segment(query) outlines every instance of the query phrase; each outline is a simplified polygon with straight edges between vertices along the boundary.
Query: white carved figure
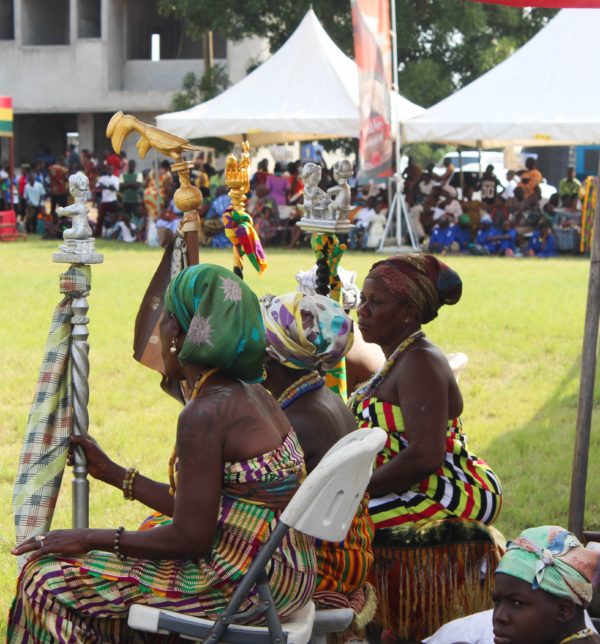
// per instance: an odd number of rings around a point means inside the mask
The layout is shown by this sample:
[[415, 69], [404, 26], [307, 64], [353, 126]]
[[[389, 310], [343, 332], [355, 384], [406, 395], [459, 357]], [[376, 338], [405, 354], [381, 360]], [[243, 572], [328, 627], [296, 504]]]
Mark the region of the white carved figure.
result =
[[310, 218], [320, 218], [324, 217], [330, 202], [330, 200], [325, 192], [317, 185], [321, 182], [322, 169], [320, 165], [310, 162], [304, 165], [302, 173], [302, 178], [304, 185], [304, 205], [305, 217]]
[[328, 207], [331, 219], [342, 220], [346, 220], [351, 209], [351, 189], [347, 181], [353, 176], [353, 168], [351, 163], [347, 160], [340, 160], [335, 163], [333, 167], [333, 176], [338, 185], [328, 189], [327, 194], [331, 200]]
[[57, 208], [57, 215], [72, 217], [72, 226], [64, 231], [63, 236], [64, 240], [86, 240], [90, 239], [92, 235], [92, 231], [88, 223], [88, 214], [89, 210], [86, 205], [87, 196], [89, 189], [89, 182], [87, 176], [81, 172], [77, 172], [69, 177], [69, 190], [74, 199], [74, 203], [70, 206]]

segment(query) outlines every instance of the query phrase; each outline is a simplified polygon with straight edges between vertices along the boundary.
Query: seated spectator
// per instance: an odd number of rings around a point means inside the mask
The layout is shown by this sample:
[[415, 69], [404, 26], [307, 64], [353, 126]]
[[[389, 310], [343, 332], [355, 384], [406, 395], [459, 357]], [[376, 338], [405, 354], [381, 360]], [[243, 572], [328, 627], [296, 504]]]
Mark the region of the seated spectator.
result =
[[517, 249], [516, 247], [517, 233], [512, 224], [509, 220], [505, 220], [500, 229], [493, 227], [493, 232], [490, 236], [489, 243], [495, 243], [495, 254], [501, 256], [514, 257]]
[[121, 241], [128, 243], [136, 241], [136, 229], [134, 225], [129, 222], [124, 212], [120, 210], [116, 214], [116, 218], [111, 227], [106, 230], [106, 238]]
[[490, 164], [487, 167], [479, 183], [478, 188], [481, 194], [481, 202], [486, 206], [491, 207], [495, 205], [498, 188], [501, 184], [494, 172], [494, 166]]
[[413, 157], [409, 157], [407, 166], [402, 173], [402, 177], [404, 180], [403, 193], [406, 195], [411, 194], [416, 195], [419, 182], [423, 173], [421, 167], [415, 162]]
[[279, 217], [277, 204], [269, 194], [265, 183], [258, 183], [255, 189], [254, 198], [247, 205], [247, 210], [253, 217], [255, 227], [260, 237], [263, 244], [270, 244], [274, 242], [279, 232]]
[[444, 213], [432, 230], [429, 242], [428, 252], [432, 253], [445, 254], [451, 250], [451, 247], [455, 240], [454, 235], [453, 226], [450, 225], [450, 216]]
[[228, 194], [228, 186], [219, 186], [216, 190], [216, 197], [210, 206], [203, 218], [200, 239], [202, 245], [218, 248], [222, 248], [230, 246], [229, 242], [224, 231], [224, 226], [222, 218], [223, 213], [231, 206], [231, 199]]
[[519, 187], [523, 189], [524, 198], [527, 199], [531, 197], [538, 186], [542, 181], [543, 178], [541, 173], [536, 166], [536, 161], [532, 156], [526, 159], [526, 170], [521, 173]]
[[485, 255], [494, 254], [496, 249], [496, 241], [490, 241], [490, 238], [494, 236], [496, 232], [492, 225], [492, 219], [490, 215], [486, 213], [484, 213], [481, 218], [475, 241], [475, 242], [470, 249], [471, 253], [477, 255]]
[[455, 171], [455, 168], [451, 162], [450, 158], [444, 158], [442, 163], [444, 168], [444, 172], [440, 177], [439, 181], [444, 188], [448, 184], [451, 178]]
[[575, 176], [575, 169], [570, 165], [567, 169], [566, 177], [561, 180], [559, 184], [559, 188], [558, 192], [560, 196], [563, 206], [574, 200], [576, 202], [580, 199], [583, 193], [582, 186], [579, 180]]
[[413, 232], [419, 243], [425, 238], [425, 231], [421, 219], [425, 209], [425, 204], [428, 202], [422, 203], [417, 203], [413, 195], [407, 195], [405, 202], [407, 207], [408, 215]]
[[419, 204], [423, 202], [431, 193], [434, 186], [437, 185], [434, 179], [433, 173], [429, 169], [422, 174], [415, 191], [415, 195], [416, 203]]
[[251, 187], [254, 191], [260, 185], [266, 185], [269, 174], [268, 169], [268, 159], [263, 159], [258, 163], [257, 170], [253, 176], [251, 180]]
[[494, 609], [478, 613], [449, 622], [427, 640], [428, 644], [469, 643], [486, 643], [494, 641], [509, 644], [538, 644], [575, 642], [589, 644], [598, 644], [600, 640], [585, 609], [591, 603], [594, 586], [598, 585], [599, 556], [597, 551], [583, 547], [575, 536], [559, 526], [543, 526], [525, 530], [518, 538], [508, 544], [508, 548], [496, 569], [493, 595]]
[[507, 182], [501, 194], [505, 201], [512, 199], [515, 195], [515, 190], [519, 184], [515, 178], [516, 174], [513, 170], [508, 170], [506, 176]]
[[457, 245], [460, 252], [467, 252], [472, 242], [471, 225], [471, 220], [468, 214], [464, 214], [459, 217], [458, 223], [452, 228], [454, 237], [454, 241]]
[[542, 213], [543, 215], [550, 225], [553, 225], [556, 218], [562, 211], [559, 201], [559, 194], [554, 192], [550, 197], [547, 203], [545, 203], [542, 209]]
[[375, 202], [374, 211], [367, 234], [367, 242], [366, 247], [369, 249], [377, 249], [380, 245], [384, 237], [385, 227], [387, 221], [388, 209], [383, 197], [378, 197]]
[[451, 223], [455, 223], [463, 212], [462, 208], [458, 200], [456, 199], [457, 193], [456, 189], [451, 186], [447, 185], [442, 188], [442, 199], [438, 205], [438, 208], [442, 209], [445, 214], [449, 215]]
[[350, 249], [354, 250], [358, 249], [360, 242], [360, 246], [364, 251], [367, 247], [368, 237], [368, 231], [374, 216], [375, 216], [375, 197], [370, 197], [366, 203], [368, 204], [359, 210], [352, 221], [354, 227], [349, 234], [349, 241]]
[[495, 228], [501, 229], [504, 223], [509, 217], [509, 211], [505, 201], [501, 195], [497, 195], [492, 206], [486, 209], [492, 218], [492, 222]]
[[554, 236], [548, 223], [544, 220], [542, 220], [537, 229], [533, 233], [529, 242], [527, 254], [530, 256], [544, 257], [544, 258], [557, 256]]
[[160, 215], [156, 222], [157, 232], [159, 242], [162, 247], [166, 247], [171, 241], [176, 233], [183, 214], [176, 206], [172, 198], [169, 205]]

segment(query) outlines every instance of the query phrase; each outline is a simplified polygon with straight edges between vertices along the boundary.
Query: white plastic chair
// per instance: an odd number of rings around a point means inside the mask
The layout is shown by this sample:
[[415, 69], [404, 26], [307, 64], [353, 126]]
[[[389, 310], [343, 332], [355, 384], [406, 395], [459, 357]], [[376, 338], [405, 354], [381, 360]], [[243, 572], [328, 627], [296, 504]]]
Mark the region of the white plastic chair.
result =
[[[142, 605], [133, 605], [129, 610], [128, 623], [131, 628], [146, 632], [167, 634], [176, 633], [185, 639], [201, 640], [215, 644], [219, 642], [235, 644], [305, 644], [309, 642], [315, 621], [320, 622], [319, 633], [327, 630], [327, 611], [318, 611], [315, 619], [315, 608], [312, 601], [281, 623], [276, 611], [268, 584], [266, 569], [275, 551], [290, 528], [294, 529], [322, 540], [337, 542], [344, 540], [371, 477], [374, 458], [384, 445], [387, 435], [381, 428], [359, 429], [339, 440], [326, 454], [297, 491], [282, 514], [268, 541], [260, 549], [225, 610], [216, 622]], [[261, 600], [258, 606], [238, 615], [237, 610], [255, 585]], [[341, 621], [339, 611], [332, 611], [331, 623], [340, 631], [350, 626], [352, 615], [349, 609]], [[265, 614], [267, 627], [243, 626], [233, 622], [246, 621], [260, 614]]]

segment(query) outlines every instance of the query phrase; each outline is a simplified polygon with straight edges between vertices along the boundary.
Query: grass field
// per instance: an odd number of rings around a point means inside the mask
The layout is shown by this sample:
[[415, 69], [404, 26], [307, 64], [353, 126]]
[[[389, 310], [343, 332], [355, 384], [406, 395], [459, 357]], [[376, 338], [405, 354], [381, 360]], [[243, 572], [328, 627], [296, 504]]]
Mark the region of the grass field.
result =
[[[464, 279], [464, 297], [456, 307], [446, 307], [425, 331], [446, 353], [461, 351], [469, 355], [469, 364], [460, 381], [466, 405], [463, 419], [471, 449], [488, 461], [505, 484], [504, 505], [497, 527], [510, 536], [526, 526], [547, 523], [566, 524], [588, 270], [588, 261], [578, 259], [520, 260], [460, 257], [448, 260]], [[178, 406], [159, 390], [157, 376], [131, 359], [133, 324], [142, 294], [160, 258], [160, 251], [137, 245], [98, 244], [106, 263], [93, 268], [92, 292], [89, 298], [91, 361], [90, 430], [115, 460], [138, 468], [145, 474], [166, 480], [167, 461], [172, 448]], [[11, 517], [11, 491], [22, 438], [53, 307], [59, 301], [58, 278], [61, 268], [50, 261], [56, 243], [32, 240], [0, 246], [0, 353], [5, 377], [0, 390], [0, 506], [3, 510], [0, 531], [0, 637], [5, 631], [6, 612], [14, 590], [15, 566], [9, 551], [15, 537]], [[259, 294], [295, 290], [294, 273], [312, 265], [309, 251], [270, 250], [270, 269], [262, 279], [247, 269], [247, 281]], [[120, 493], [91, 481], [91, 523], [93, 527], [135, 526], [145, 515], [144, 509], [124, 501]], [[594, 457], [600, 454], [600, 419], [596, 412], [591, 450], [586, 525], [600, 529], [600, 470]], [[70, 526], [70, 475], [66, 473], [54, 527]], [[358, 272], [360, 284], [376, 255], [349, 253], [343, 265]], [[229, 267], [232, 259], [227, 251], [203, 251], [202, 259]]]

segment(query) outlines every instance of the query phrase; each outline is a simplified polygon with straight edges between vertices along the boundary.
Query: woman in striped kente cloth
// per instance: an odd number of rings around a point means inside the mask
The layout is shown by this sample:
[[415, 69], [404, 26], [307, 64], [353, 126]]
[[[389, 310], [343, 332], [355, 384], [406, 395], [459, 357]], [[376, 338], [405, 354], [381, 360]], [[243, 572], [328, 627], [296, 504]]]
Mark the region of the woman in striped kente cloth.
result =
[[[368, 491], [371, 497], [369, 510], [376, 528], [373, 579], [379, 590], [380, 620], [383, 626], [405, 637], [419, 638], [430, 633], [448, 620], [461, 601], [469, 612], [477, 612], [480, 602], [489, 602], [489, 575], [484, 589], [480, 581], [480, 559], [490, 556], [489, 571], [493, 570], [494, 544], [485, 526], [494, 522], [500, 510], [502, 494], [499, 480], [487, 464], [469, 451], [461, 420], [464, 401], [445, 355], [426, 339], [421, 327], [435, 318], [441, 305], [458, 303], [462, 292], [462, 283], [457, 273], [430, 255], [403, 255], [389, 258], [373, 265], [363, 285], [358, 313], [358, 325], [365, 341], [378, 344], [386, 355], [387, 362], [372, 378], [357, 389], [349, 402], [359, 427], [382, 427], [388, 434], [388, 441], [378, 456]], [[463, 584], [464, 595], [456, 596], [457, 583]]]
[[[155, 482], [114, 463], [87, 437], [73, 440], [87, 452], [90, 475], [123, 490], [126, 499], [136, 499], [170, 518], [147, 530], [55, 530], [24, 542], [12, 551], [17, 555], [33, 553], [22, 572], [8, 622], [8, 642], [132, 642], [138, 636], [128, 632], [126, 621], [130, 604], [139, 603], [212, 619], [222, 612], [261, 544], [267, 540], [278, 517], [302, 481], [305, 471], [301, 448], [289, 422], [273, 398], [258, 384], [262, 379], [265, 350], [265, 336], [258, 299], [239, 278], [226, 269], [205, 263], [185, 269], [170, 284], [165, 299], [165, 312], [160, 328], [167, 377], [187, 381], [192, 396], [179, 418], [174, 452], [170, 462], [170, 485]], [[282, 616], [293, 613], [309, 601], [315, 584], [315, 560], [313, 539], [291, 530], [273, 556], [269, 580], [276, 607]], [[259, 601], [254, 593], [239, 607], [242, 612]]]

